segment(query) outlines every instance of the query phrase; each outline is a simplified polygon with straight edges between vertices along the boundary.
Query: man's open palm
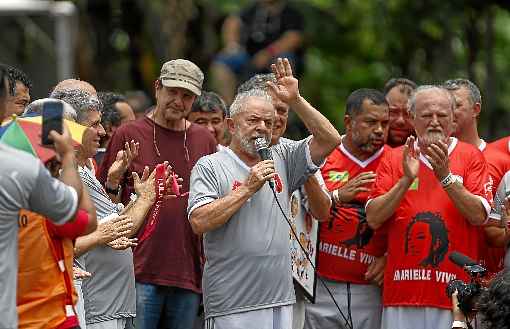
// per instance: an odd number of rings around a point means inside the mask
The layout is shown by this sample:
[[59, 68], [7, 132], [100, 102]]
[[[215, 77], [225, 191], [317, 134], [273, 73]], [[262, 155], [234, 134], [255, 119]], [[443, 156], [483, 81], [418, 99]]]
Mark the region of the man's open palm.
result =
[[417, 177], [419, 170], [420, 162], [419, 157], [420, 151], [415, 145], [415, 138], [412, 136], [408, 138], [404, 147], [403, 160], [403, 167], [404, 175], [413, 181]]
[[280, 100], [288, 104], [293, 102], [298, 99], [299, 93], [298, 80], [293, 76], [292, 69], [290, 63], [287, 58], [284, 59], [278, 58], [277, 63], [271, 66], [272, 70], [275, 75], [276, 79], [276, 84], [269, 82], [269, 86]]

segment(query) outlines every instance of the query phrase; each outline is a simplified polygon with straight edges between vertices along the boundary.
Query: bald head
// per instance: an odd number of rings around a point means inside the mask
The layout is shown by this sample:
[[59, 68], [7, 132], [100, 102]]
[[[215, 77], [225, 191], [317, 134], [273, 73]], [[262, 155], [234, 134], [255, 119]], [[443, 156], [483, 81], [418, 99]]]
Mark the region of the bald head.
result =
[[55, 87], [52, 93], [61, 91], [66, 90], [78, 90], [83, 91], [91, 95], [97, 95], [97, 91], [96, 90], [91, 84], [87, 82], [82, 80], [71, 79], [67, 79], [58, 83]]

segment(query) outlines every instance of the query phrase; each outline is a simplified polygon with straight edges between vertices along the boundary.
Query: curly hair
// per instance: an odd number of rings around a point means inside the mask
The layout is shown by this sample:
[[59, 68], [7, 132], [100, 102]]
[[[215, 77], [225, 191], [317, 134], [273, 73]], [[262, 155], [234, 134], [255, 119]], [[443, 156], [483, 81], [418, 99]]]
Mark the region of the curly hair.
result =
[[18, 81], [25, 85], [29, 92], [29, 94], [32, 88], [32, 82], [26, 74], [21, 70], [15, 67], [9, 65], [8, 69], [8, 73], [11, 80], [14, 85], [11, 91], [12, 95], [14, 95], [15, 91], [15, 82]]
[[121, 102], [127, 102], [126, 98], [122, 95], [111, 92], [99, 92], [98, 97], [103, 104], [103, 108], [101, 122], [103, 126], [107, 125], [108, 126], [120, 126], [121, 122], [121, 118], [119, 113], [115, 106], [116, 103]]
[[483, 291], [478, 300], [477, 305], [479, 312], [484, 316], [482, 321], [485, 329], [510, 329], [510, 270], [504, 270], [497, 275], [492, 281], [487, 289]]

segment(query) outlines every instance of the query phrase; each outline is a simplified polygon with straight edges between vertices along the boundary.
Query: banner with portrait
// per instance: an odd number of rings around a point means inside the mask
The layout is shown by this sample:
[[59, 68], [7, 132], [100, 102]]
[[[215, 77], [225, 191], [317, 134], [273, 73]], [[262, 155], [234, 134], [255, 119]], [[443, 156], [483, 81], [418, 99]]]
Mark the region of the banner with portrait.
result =
[[316, 275], [314, 268], [317, 262], [318, 238], [319, 226], [317, 221], [315, 220], [307, 209], [306, 200], [299, 188], [291, 195], [289, 207], [290, 219], [291, 224], [301, 244], [313, 263], [313, 268], [301, 248], [293, 233], [289, 229], [290, 239], [291, 265], [294, 282], [301, 287], [306, 296], [312, 303], [315, 301]]

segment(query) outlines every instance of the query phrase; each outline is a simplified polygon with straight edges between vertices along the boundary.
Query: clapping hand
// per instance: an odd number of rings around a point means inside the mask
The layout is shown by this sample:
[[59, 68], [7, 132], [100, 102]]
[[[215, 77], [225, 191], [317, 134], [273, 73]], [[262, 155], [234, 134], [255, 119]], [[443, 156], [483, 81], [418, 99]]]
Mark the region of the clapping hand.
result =
[[122, 215], [107, 221], [103, 221], [98, 224], [97, 232], [100, 236], [100, 241], [104, 244], [106, 244], [121, 237], [129, 234], [133, 225], [133, 221], [131, 217], [124, 215]]
[[403, 152], [403, 166], [404, 176], [409, 179], [409, 183], [411, 184], [417, 176], [419, 171], [419, 167], [420, 165], [419, 161], [420, 150], [415, 145], [415, 140], [414, 136], [407, 137], [407, 140]]
[[424, 153], [426, 158], [430, 163], [438, 180], [441, 181], [450, 173], [449, 164], [448, 149], [448, 145], [442, 141], [438, 141], [431, 144]]
[[[133, 172], [132, 175], [134, 182], [134, 188], [136, 193], [138, 197], [143, 199], [151, 203], [154, 203], [156, 198], [156, 168], [149, 175], [149, 167], [145, 166], [141, 179], [136, 172]], [[165, 189], [166, 193], [164, 197], [168, 199], [176, 198], [175, 192], [172, 187], [175, 183], [179, 189], [182, 187], [182, 178], [179, 178], [176, 174], [172, 172], [172, 168], [166, 160], [163, 164], [165, 168], [165, 183], [166, 187]]]
[[116, 156], [116, 160], [112, 164], [108, 171], [107, 182], [108, 186], [117, 187], [121, 181], [122, 177], [129, 167], [134, 159], [138, 156], [139, 152], [139, 143], [133, 140], [132, 139], [130, 143], [126, 142], [124, 150], [119, 150]]
[[123, 236], [108, 243], [108, 246], [116, 250], [123, 250], [132, 247], [136, 247], [138, 244], [138, 239], [136, 238], [131, 238], [125, 237]]
[[300, 96], [299, 90], [298, 81], [293, 75], [291, 66], [289, 60], [287, 59], [278, 58], [276, 64], [272, 64], [271, 68], [276, 78], [276, 84], [270, 81], [267, 83], [270, 88], [280, 100], [290, 105], [297, 101]]

